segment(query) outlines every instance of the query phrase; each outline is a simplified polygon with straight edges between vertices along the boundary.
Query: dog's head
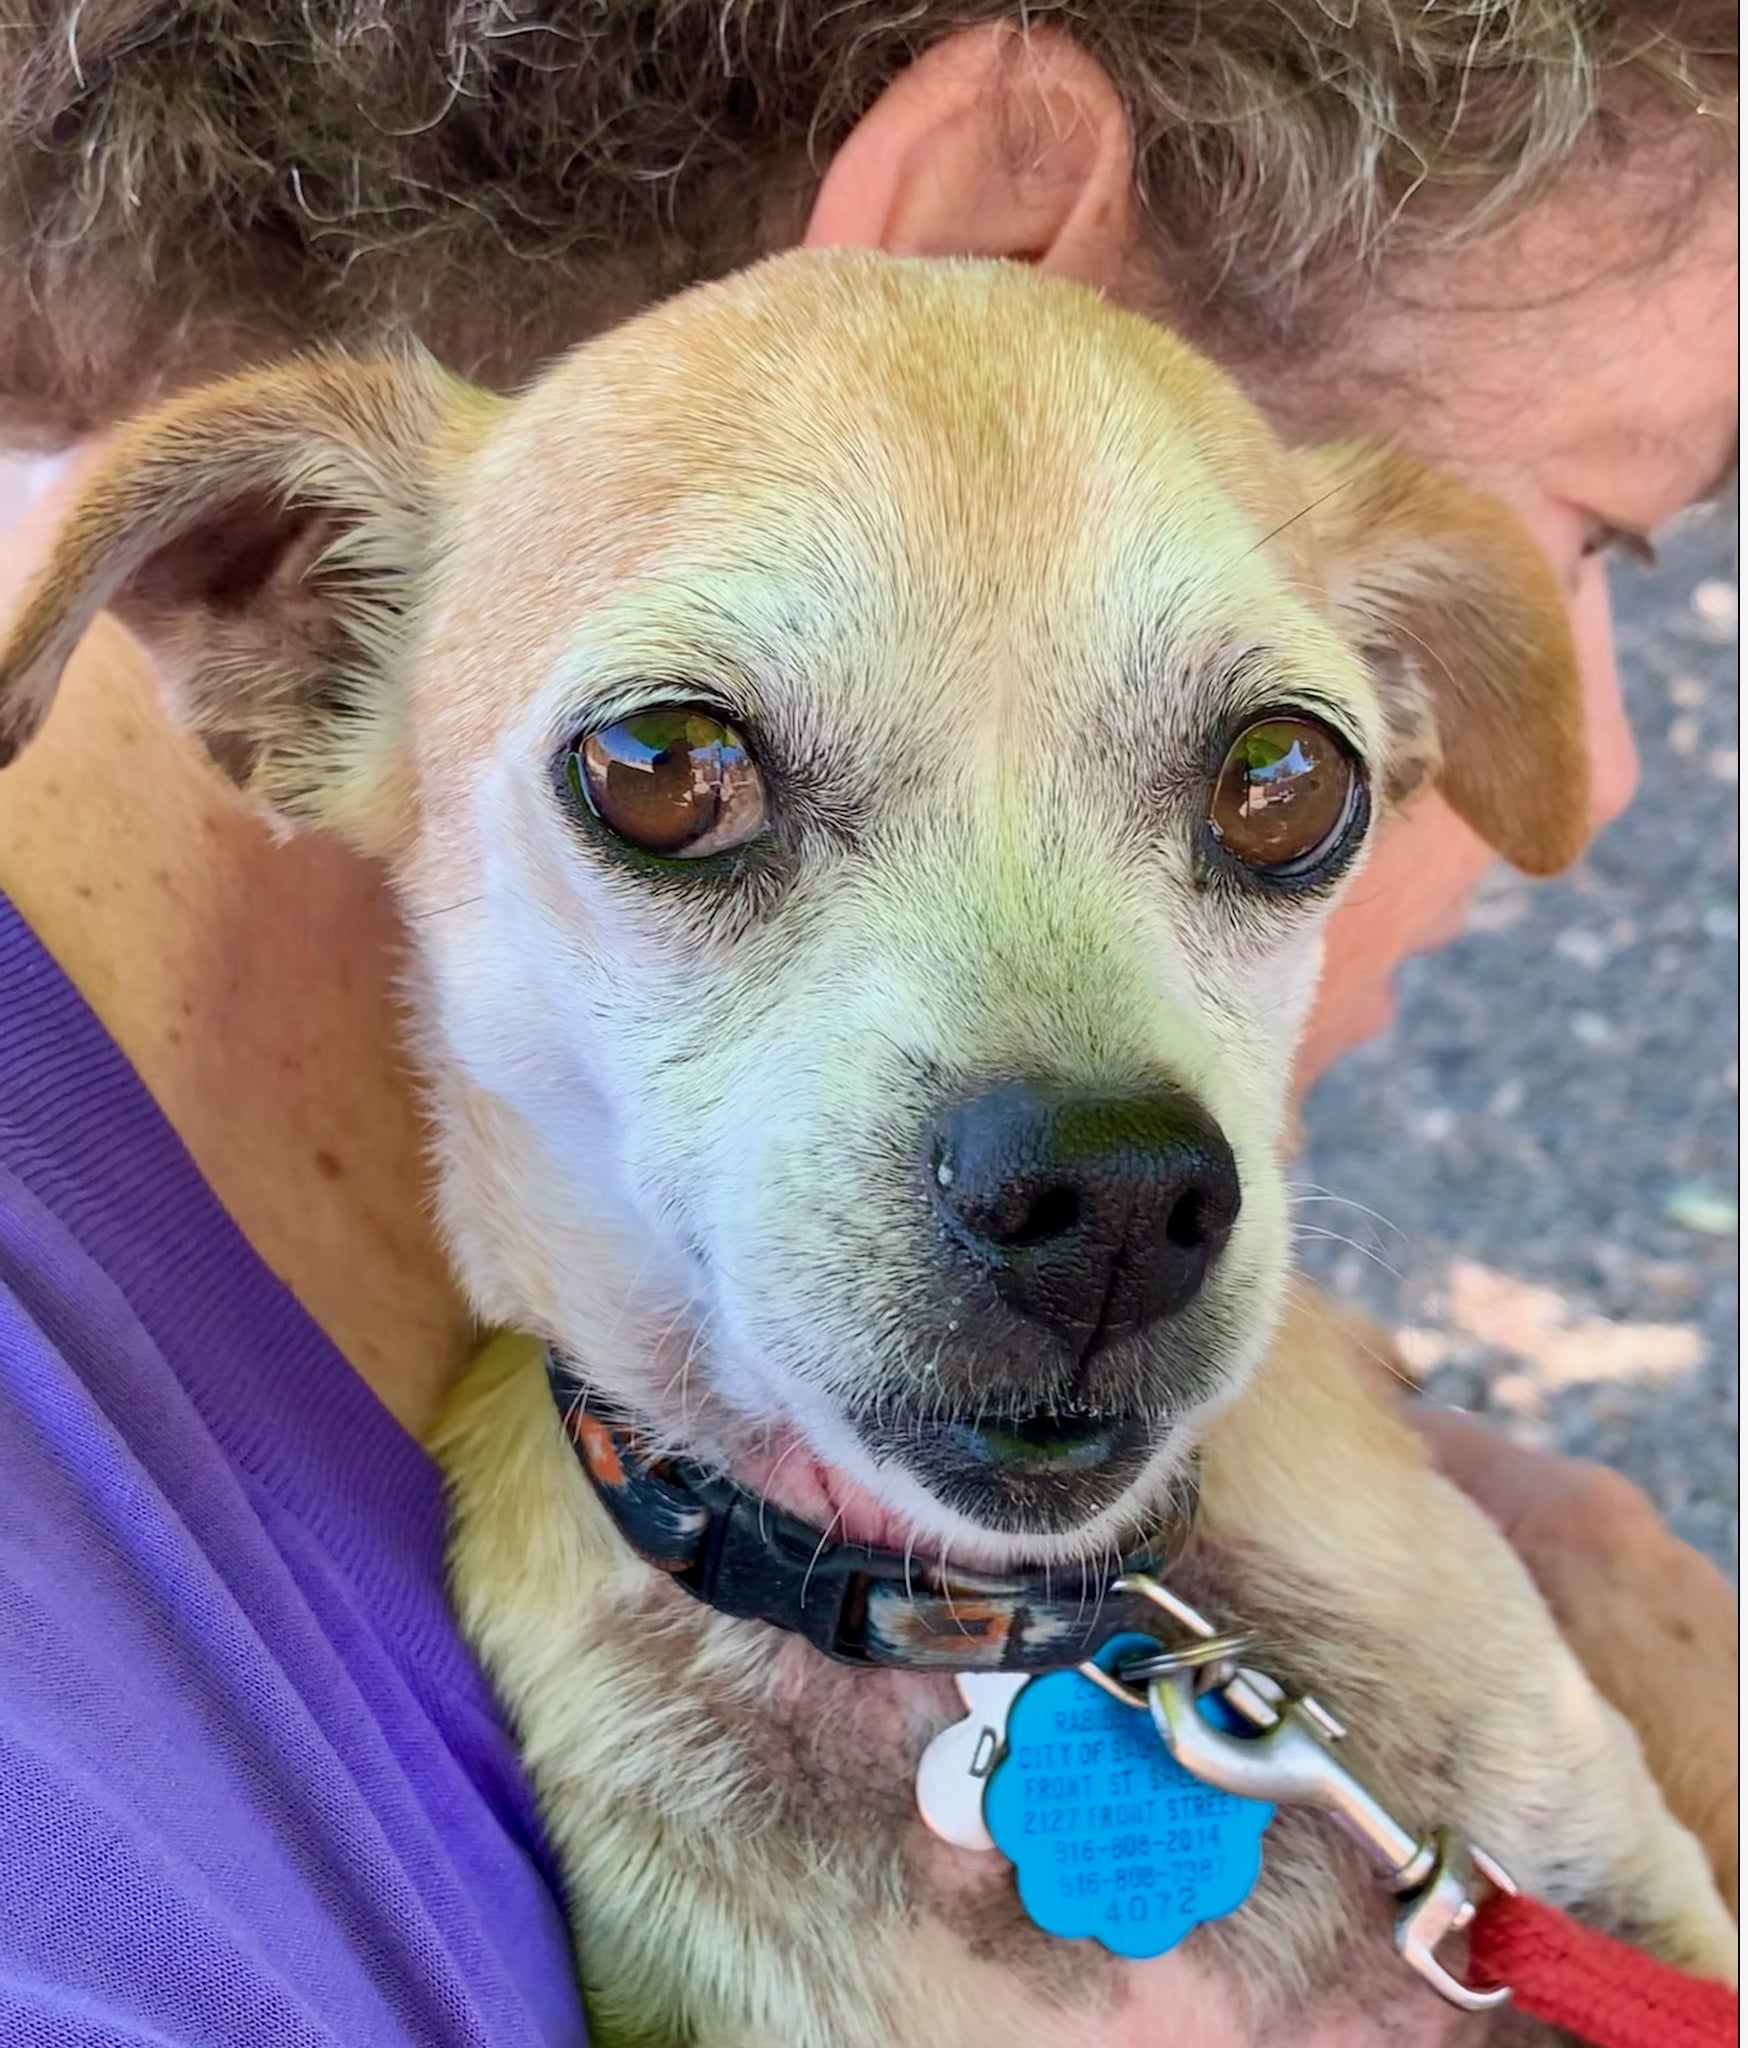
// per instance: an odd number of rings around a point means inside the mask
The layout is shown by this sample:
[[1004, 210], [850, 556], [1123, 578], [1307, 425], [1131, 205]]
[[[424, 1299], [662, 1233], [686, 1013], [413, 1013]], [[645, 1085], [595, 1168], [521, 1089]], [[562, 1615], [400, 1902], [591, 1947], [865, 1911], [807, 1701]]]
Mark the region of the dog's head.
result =
[[794, 256], [682, 298], [580, 350], [515, 400], [486, 398], [421, 361], [310, 361], [197, 392], [136, 426], [82, 500], [14, 630], [0, 682], [0, 730], [24, 739], [92, 612], [110, 604], [155, 647], [173, 706], [231, 775], [284, 819], [333, 828], [387, 862], [409, 917], [413, 1016], [437, 1106], [442, 1214], [480, 1313], [546, 1333], [643, 1422], [797, 1505], [886, 1510], [927, 1546], [1047, 1559], [1110, 1540], [1158, 1498], [1204, 1411], [1239, 1388], [1271, 1335], [1289, 1258], [1278, 1145], [1293, 1048], [1318, 972], [1320, 927], [1380, 816], [1426, 778], [1519, 866], [1555, 868], [1586, 836], [1587, 785], [1574, 661], [1552, 572], [1506, 515], [1395, 456], [1358, 447], [1289, 455], [1227, 380], [1170, 335], [1073, 287], [1007, 266]]

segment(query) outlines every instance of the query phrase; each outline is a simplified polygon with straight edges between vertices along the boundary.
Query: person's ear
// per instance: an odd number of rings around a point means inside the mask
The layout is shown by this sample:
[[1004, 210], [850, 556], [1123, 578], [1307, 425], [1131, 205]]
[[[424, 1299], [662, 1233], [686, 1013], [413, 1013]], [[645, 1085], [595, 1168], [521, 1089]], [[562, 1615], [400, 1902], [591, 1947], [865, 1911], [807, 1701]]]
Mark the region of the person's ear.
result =
[[1395, 452], [1368, 444], [1337, 444], [1296, 455], [1324, 585], [1349, 636], [1370, 663], [1390, 733], [1383, 796], [1397, 806], [1430, 781], [1462, 819], [1517, 869], [1533, 875], [1552, 874], [1578, 857], [1592, 833], [1591, 779], [1581, 679], [1571, 625], [1559, 582], [1543, 550], [1510, 510]]
[[1003, 23], [951, 33], [912, 63], [869, 109], [832, 161], [817, 195], [804, 242], [811, 247], [850, 246], [901, 256], [981, 256], [1019, 259], [1098, 289], [1114, 289], [1122, 279], [1133, 226], [1133, 170], [1131, 132], [1120, 96], [1098, 61], [1062, 32]]
[[392, 793], [403, 760], [400, 659], [449, 462], [474, 441], [497, 402], [445, 373], [431, 359], [412, 355], [366, 361], [320, 356], [200, 388], [155, 410], [111, 438], [75, 489], [70, 509], [0, 641], [0, 767], [28, 741], [48, 711], [67, 660], [99, 609], [111, 609], [153, 655], [172, 716], [197, 736], [238, 787], [286, 822], [324, 824], [373, 851], [397, 830]]

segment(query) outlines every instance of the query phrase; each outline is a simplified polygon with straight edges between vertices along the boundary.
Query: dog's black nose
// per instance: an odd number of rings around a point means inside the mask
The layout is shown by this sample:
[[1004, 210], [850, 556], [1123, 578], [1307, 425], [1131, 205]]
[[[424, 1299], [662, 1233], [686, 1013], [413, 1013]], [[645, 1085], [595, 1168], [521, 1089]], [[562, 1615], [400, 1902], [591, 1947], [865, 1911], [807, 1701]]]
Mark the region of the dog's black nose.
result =
[[951, 1236], [987, 1271], [1002, 1299], [1018, 1314], [1056, 1330], [1083, 1358], [1184, 1308], [1200, 1290], [1238, 1215], [1241, 1193], [1233, 1153], [1213, 1119], [1185, 1093], [1164, 1088], [1139, 1095], [1095, 1097], [1029, 1081], [1013, 1081], [950, 1107], [937, 1122], [929, 1165], [934, 1195]]

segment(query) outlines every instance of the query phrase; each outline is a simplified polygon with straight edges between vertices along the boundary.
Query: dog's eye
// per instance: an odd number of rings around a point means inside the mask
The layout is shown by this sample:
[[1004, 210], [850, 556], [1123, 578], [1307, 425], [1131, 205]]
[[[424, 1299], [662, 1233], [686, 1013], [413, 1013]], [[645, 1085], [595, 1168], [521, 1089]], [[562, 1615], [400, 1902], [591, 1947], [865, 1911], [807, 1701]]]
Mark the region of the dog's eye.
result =
[[681, 706], [645, 710], [582, 738], [572, 750], [572, 777], [589, 809], [615, 835], [645, 852], [676, 858], [697, 858], [735, 849], [757, 836], [768, 824], [768, 798], [763, 775], [737, 732], [707, 711]]
[[1363, 780], [1349, 750], [1330, 728], [1302, 715], [1281, 715], [1250, 724], [1231, 743], [1215, 780], [1209, 814], [1210, 829], [1222, 849], [1243, 866], [1275, 880], [1309, 878], [1347, 841], [1363, 797]]

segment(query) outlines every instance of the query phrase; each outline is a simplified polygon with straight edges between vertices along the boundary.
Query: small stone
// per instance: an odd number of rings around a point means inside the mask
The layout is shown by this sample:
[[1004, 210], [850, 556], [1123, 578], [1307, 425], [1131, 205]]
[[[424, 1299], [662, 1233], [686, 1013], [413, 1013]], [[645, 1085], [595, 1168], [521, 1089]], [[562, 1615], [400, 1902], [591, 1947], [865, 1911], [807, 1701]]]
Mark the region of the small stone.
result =
[[1421, 1111], [1415, 1119], [1415, 1128], [1418, 1136], [1427, 1142], [1440, 1143], [1450, 1138], [1456, 1130], [1457, 1120], [1454, 1110], [1443, 1104]]
[[1706, 758], [1707, 773], [1718, 781], [1734, 786], [1739, 780], [1738, 750], [1734, 748], [1718, 748], [1710, 751]]
[[1483, 933], [1502, 932], [1518, 924], [1531, 908], [1530, 884], [1502, 862], [1483, 874], [1471, 898], [1466, 919], [1466, 930]]
[[1726, 1237], [1734, 1235], [1738, 1228], [1738, 1204], [1734, 1198], [1698, 1183], [1690, 1183], [1674, 1189], [1663, 1203], [1663, 1216], [1683, 1228], [1708, 1236]]
[[1738, 916], [1735, 907], [1727, 904], [1712, 904], [1702, 912], [1701, 923], [1705, 934], [1711, 939], [1728, 942], [1736, 940], [1738, 930]]
[[1684, 674], [1670, 678], [1667, 691], [1670, 700], [1680, 709], [1694, 711], [1702, 708], [1711, 700], [1711, 688], [1703, 679]]
[[1720, 579], [1706, 579], [1695, 586], [1690, 599], [1691, 610], [1710, 636], [1724, 641], [1732, 636], [1736, 627], [1738, 600], [1735, 585]]
[[1487, 1105], [1487, 1112], [1490, 1116], [1503, 1120], [1515, 1117], [1522, 1108], [1526, 1097], [1526, 1089], [1523, 1080], [1514, 1077], [1507, 1080], [1495, 1090]]
[[1511, 929], [1522, 920], [1529, 905], [1524, 895], [1500, 893], [1489, 898], [1477, 897], [1471, 904], [1465, 919], [1465, 931], [1486, 935]]
[[1331, 1277], [1333, 1289], [1341, 1298], [1356, 1299], [1362, 1294], [1367, 1277], [1367, 1270], [1361, 1258], [1354, 1252], [1346, 1251], [1334, 1268]]
[[1446, 1363], [1451, 1357], [1453, 1348], [1451, 1340], [1444, 1332], [1422, 1326], [1406, 1326], [1396, 1332], [1397, 1347], [1403, 1362], [1415, 1377], [1422, 1377]]
[[1610, 949], [1606, 940], [1596, 933], [1575, 926], [1563, 929], [1555, 939], [1554, 948], [1556, 953], [1590, 971], [1600, 968], [1609, 959]]
[[1533, 1378], [1524, 1372], [1505, 1372], [1493, 1380], [1490, 1390], [1491, 1403], [1497, 1409], [1514, 1416], [1531, 1416], [1539, 1414], [1542, 1407], [1542, 1398]]
[[1574, 1036], [1583, 1044], [1592, 1048], [1601, 1048], [1610, 1044], [1615, 1036], [1615, 1029], [1608, 1019], [1594, 1012], [1579, 1012], [1570, 1019], [1570, 1027]]
[[1701, 733], [1701, 722], [1695, 714], [1685, 713], [1671, 722], [1667, 734], [1667, 744], [1672, 752], [1685, 757], [1691, 757], [1697, 752]]

